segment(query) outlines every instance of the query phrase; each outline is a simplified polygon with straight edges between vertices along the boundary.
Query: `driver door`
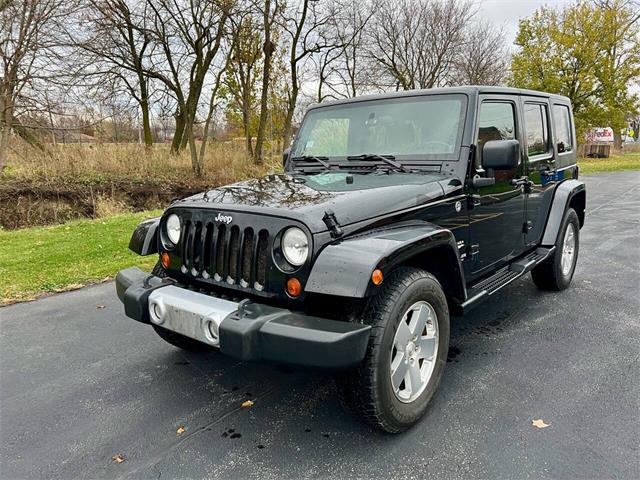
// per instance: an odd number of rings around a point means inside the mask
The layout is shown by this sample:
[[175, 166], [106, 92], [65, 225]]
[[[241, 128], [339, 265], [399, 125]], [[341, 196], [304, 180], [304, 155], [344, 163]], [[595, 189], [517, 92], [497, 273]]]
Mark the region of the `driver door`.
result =
[[[485, 96], [480, 98], [478, 114], [478, 128], [475, 142], [477, 149], [472, 174], [482, 178], [495, 179], [495, 184], [471, 189], [470, 229], [471, 247], [471, 278], [478, 277], [499, 267], [523, 252], [524, 248], [523, 226], [525, 219], [525, 203], [524, 186], [518, 181], [523, 177], [524, 166], [522, 154], [522, 144], [518, 118], [517, 104], [513, 97], [503, 96]], [[511, 170], [496, 170], [483, 168], [482, 154], [485, 143], [492, 140], [514, 140], [519, 140], [521, 145], [519, 166]]]

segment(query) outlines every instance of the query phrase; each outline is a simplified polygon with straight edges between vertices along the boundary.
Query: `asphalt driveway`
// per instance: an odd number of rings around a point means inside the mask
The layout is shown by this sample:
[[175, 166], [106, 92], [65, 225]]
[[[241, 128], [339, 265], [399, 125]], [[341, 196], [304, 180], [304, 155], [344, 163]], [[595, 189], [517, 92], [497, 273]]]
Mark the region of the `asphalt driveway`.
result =
[[[0, 478], [173, 478], [177, 477], [244, 478], [358, 477], [519, 478], [640, 478], [640, 172], [588, 176], [588, 217], [581, 235], [580, 257], [572, 288], [560, 293], [539, 293], [528, 276], [508, 287], [466, 317], [453, 319], [450, 359], [440, 388], [425, 418], [407, 433], [392, 437], [372, 431], [341, 411], [330, 376], [267, 365], [240, 363], [217, 354], [188, 355], [162, 342], [149, 327], [126, 319], [111, 283], [0, 309]], [[532, 426], [532, 419], [542, 419], [551, 426], [540, 430]], [[251, 408], [240, 407], [247, 398], [255, 402]], [[111, 459], [118, 453], [126, 459], [120, 464]]]

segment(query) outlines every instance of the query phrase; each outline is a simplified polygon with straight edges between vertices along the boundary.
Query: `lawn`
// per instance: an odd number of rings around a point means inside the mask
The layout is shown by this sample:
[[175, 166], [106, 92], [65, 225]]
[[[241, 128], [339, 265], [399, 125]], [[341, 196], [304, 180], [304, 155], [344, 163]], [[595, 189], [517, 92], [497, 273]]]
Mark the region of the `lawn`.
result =
[[586, 174], [632, 170], [640, 170], [640, 153], [630, 153], [622, 155], [614, 155], [609, 158], [580, 158], [578, 162], [581, 174]]
[[132, 232], [137, 224], [144, 219], [159, 215], [160, 210], [140, 213], [120, 215], [105, 219], [72, 221], [62, 225], [30, 228], [13, 231], [0, 231], [0, 305], [32, 299], [44, 293], [71, 290], [87, 284], [100, 282], [113, 277], [119, 270], [134, 265], [150, 270], [156, 261], [156, 256], [141, 257], [128, 250], [128, 243]]

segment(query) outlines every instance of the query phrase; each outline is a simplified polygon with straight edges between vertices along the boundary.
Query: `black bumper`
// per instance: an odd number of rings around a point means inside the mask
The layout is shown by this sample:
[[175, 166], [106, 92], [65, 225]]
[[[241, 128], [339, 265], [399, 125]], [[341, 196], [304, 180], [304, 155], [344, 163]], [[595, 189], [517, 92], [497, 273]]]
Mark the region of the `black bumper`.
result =
[[[366, 325], [320, 318], [266, 305], [246, 301], [240, 303], [238, 310], [225, 317], [219, 327], [219, 345], [222, 353], [243, 360], [262, 360], [322, 368], [350, 368], [361, 362], [365, 355], [370, 334], [370, 326]], [[145, 323], [151, 323], [148, 305], [149, 295], [154, 291], [174, 283], [146, 273], [136, 268], [131, 268], [119, 272], [116, 278], [116, 289], [118, 296], [124, 305], [126, 315], [135, 320]]]

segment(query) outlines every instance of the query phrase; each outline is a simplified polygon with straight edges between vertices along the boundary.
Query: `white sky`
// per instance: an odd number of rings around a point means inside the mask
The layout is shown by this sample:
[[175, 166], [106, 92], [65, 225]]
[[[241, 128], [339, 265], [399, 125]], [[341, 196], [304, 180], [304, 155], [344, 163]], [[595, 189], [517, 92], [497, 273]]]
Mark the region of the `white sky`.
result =
[[570, 0], [473, 0], [478, 10], [478, 16], [504, 28], [508, 44], [512, 47], [513, 42], [517, 33], [519, 19], [525, 17], [532, 15], [538, 8], [545, 5], [551, 7], [557, 8], [573, 2]]

